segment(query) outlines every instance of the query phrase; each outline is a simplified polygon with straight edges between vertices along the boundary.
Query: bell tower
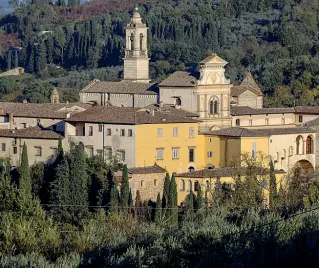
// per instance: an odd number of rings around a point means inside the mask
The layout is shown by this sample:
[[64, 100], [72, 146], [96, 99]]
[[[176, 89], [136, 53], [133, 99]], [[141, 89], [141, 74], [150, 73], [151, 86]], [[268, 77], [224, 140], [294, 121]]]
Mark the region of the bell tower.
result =
[[124, 61], [124, 81], [148, 83], [150, 82], [149, 75], [149, 61], [147, 45], [147, 33], [148, 27], [144, 24], [143, 24], [141, 16], [138, 12], [138, 8], [135, 8], [135, 11], [131, 19], [131, 22], [127, 25], [126, 30], [126, 45]]

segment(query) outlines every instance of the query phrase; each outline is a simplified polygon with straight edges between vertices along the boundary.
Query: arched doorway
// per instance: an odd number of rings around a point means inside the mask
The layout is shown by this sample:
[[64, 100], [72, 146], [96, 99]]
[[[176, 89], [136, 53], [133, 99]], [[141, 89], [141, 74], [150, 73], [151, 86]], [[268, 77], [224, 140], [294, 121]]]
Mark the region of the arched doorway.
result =
[[293, 170], [295, 170], [296, 168], [300, 168], [301, 172], [301, 174], [307, 175], [315, 173], [314, 172], [314, 168], [312, 164], [312, 163], [307, 160], [302, 160], [298, 161], [295, 165]]
[[296, 139], [296, 152], [297, 156], [299, 154], [304, 154], [303, 142], [303, 138], [300, 134]]

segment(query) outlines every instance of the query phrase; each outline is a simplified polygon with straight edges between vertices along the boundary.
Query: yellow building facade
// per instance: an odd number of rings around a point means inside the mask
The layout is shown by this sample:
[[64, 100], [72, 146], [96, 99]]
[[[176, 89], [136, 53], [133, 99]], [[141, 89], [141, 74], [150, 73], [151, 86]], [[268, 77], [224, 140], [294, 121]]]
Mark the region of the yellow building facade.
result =
[[206, 163], [204, 155], [205, 147], [205, 141], [204, 136], [198, 134], [198, 123], [179, 123], [169, 124], [166, 123], [162, 124], [144, 124], [136, 126], [136, 167], [152, 166], [155, 163], [164, 168], [170, 173], [180, 173], [192, 170], [202, 169], [206, 167]]

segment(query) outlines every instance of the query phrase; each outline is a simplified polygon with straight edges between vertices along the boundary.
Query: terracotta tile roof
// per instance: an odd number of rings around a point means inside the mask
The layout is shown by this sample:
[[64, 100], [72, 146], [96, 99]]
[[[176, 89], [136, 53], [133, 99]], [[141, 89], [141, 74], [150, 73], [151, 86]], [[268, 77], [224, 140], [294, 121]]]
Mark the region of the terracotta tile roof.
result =
[[315, 133], [315, 131], [309, 128], [302, 127], [298, 128], [297, 127], [293, 128], [280, 128], [258, 129], [250, 129], [235, 127], [230, 127], [232, 128], [227, 128], [215, 131], [208, 132], [207, 134], [218, 136], [239, 137], [266, 137], [274, 135], [281, 135], [294, 134], [311, 133]]
[[175, 108], [175, 106], [174, 105], [164, 104], [162, 108], [161, 109], [160, 104], [153, 104], [145, 107], [147, 109], [155, 109], [164, 112], [172, 114], [178, 116], [183, 117], [187, 117], [194, 118], [194, 117], [198, 118], [199, 116], [199, 114], [192, 112], [189, 111], [182, 108]]
[[21, 138], [40, 139], [51, 139], [58, 140], [60, 135], [57, 133], [51, 130], [43, 129], [41, 127], [37, 126], [38, 127], [32, 127], [24, 129], [0, 129], [0, 137], [4, 137]]
[[314, 119], [304, 123], [302, 126], [304, 127], [308, 127], [319, 126], [319, 118], [316, 118]]
[[319, 106], [299, 106], [295, 107], [295, 112], [298, 114], [319, 114]]
[[13, 117], [24, 117], [43, 118], [60, 119], [64, 119], [67, 117], [67, 113], [71, 114], [71, 115], [88, 108], [92, 107], [91, 105], [82, 103], [58, 104], [53, 104], [47, 103], [43, 104], [33, 103], [23, 103], [1, 102], [0, 106], [3, 110], [3, 113], [6, 114], [13, 113]]
[[195, 87], [197, 84], [197, 80], [194, 76], [187, 72], [180, 71], [176, 71], [178, 72], [175, 72], [167, 78], [160, 83], [159, 86], [164, 86], [183, 87]]
[[256, 109], [246, 106], [237, 106], [233, 105], [235, 106], [231, 106], [231, 114], [232, 116], [251, 115], [273, 114], [274, 114], [295, 113], [295, 109], [293, 107], [281, 108], [268, 108]]
[[128, 173], [131, 174], [152, 174], [161, 173], [165, 173], [167, 172], [166, 169], [163, 168], [159, 166], [155, 163], [153, 166], [147, 167], [142, 167], [132, 168], [128, 169]]
[[134, 125], [143, 124], [154, 124], [177, 123], [198, 123], [199, 121], [194, 119], [177, 116], [163, 111], [154, 110], [154, 115], [152, 115], [152, 111], [144, 108], [120, 107], [111, 107], [97, 106], [86, 110], [73, 116], [66, 120], [70, 122], [88, 122], [103, 123], [126, 124], [130, 124]]
[[87, 86], [81, 90], [81, 92], [92, 93], [101, 93], [134, 94], [138, 94], [157, 95], [157, 85], [153, 83], [149, 83], [129, 82], [125, 81], [117, 82], [108, 82], [96, 80], [92, 82]]
[[254, 88], [248, 86], [244, 86], [240, 85], [241, 86], [233, 86], [231, 89], [231, 97], [237, 97], [244, 93], [244, 92], [249, 91], [251, 92], [257, 96], [263, 96], [263, 94]]
[[260, 88], [257, 84], [250, 72], [247, 72], [245, 75], [243, 80], [240, 86], [250, 87], [251, 88], [255, 90], [261, 94], [262, 94], [262, 92]]
[[[231, 177], [236, 176], [240, 174], [244, 175], [248, 172], [248, 168], [241, 168], [226, 167], [222, 168], [208, 169], [193, 171], [195, 172], [190, 172], [178, 174], [175, 175], [175, 177], [186, 178], [212, 178], [227, 177]], [[270, 172], [268, 171], [270, 170], [262, 168], [258, 167], [254, 167], [254, 170], [249, 172], [255, 172], [259, 175], [266, 175]], [[283, 174], [287, 173], [282, 170], [277, 170], [276, 169], [275, 174]]]

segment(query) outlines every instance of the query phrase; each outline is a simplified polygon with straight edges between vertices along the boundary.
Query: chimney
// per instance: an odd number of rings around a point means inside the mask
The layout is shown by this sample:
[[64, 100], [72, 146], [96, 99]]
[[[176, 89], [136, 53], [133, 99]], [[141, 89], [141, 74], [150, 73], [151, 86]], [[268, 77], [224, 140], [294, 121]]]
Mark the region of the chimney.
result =
[[155, 110], [153, 108], [151, 111], [151, 115], [154, 116], [155, 116]]
[[160, 101], [160, 107], [161, 109], [165, 106], [164, 105], [163, 101]]

